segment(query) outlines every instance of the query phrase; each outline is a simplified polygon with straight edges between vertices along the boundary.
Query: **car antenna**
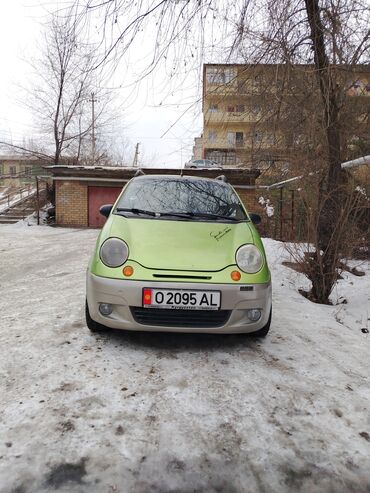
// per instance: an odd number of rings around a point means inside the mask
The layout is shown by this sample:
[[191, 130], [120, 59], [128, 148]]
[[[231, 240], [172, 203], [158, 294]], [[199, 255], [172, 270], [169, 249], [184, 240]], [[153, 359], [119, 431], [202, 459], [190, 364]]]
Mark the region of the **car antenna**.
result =
[[138, 169], [134, 175], [134, 177], [140, 176], [141, 175], [145, 175], [145, 173], [141, 170], [143, 169]]
[[214, 179], [222, 181], [226, 183], [227, 181], [227, 179], [225, 175], [220, 175], [218, 176]]

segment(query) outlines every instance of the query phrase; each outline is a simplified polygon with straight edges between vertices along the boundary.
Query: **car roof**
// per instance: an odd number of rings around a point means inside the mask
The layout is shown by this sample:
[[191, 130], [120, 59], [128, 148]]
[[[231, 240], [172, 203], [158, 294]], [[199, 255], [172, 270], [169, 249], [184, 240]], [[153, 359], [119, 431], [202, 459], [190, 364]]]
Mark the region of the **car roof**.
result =
[[216, 183], [222, 186], [230, 186], [230, 184], [221, 180], [218, 180], [214, 178], [201, 177], [189, 175], [170, 175], [154, 174], [149, 175], [142, 175], [137, 177], [133, 177], [131, 181], [136, 180], [134, 181], [141, 180], [149, 180], [153, 179], [169, 180], [188, 181], [195, 182], [204, 181], [209, 182]]

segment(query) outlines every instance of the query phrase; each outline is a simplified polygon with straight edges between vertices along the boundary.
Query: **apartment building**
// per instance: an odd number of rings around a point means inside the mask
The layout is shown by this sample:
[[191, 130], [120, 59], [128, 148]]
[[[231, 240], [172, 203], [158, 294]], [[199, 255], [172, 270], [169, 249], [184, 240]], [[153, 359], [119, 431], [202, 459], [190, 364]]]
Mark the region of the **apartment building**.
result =
[[[289, 167], [292, 161], [298, 160], [319, 147], [323, 132], [319, 128], [320, 95], [313, 65], [287, 65], [271, 64], [265, 65], [205, 64], [203, 76], [203, 157], [216, 161], [224, 166], [251, 167], [265, 168], [278, 163], [280, 168]], [[369, 124], [370, 102], [370, 66], [357, 66], [355, 71], [339, 66], [335, 70], [336, 83], [342, 87], [349, 103], [342, 108], [344, 142], [348, 149], [348, 156], [364, 153], [370, 147], [370, 129]]]

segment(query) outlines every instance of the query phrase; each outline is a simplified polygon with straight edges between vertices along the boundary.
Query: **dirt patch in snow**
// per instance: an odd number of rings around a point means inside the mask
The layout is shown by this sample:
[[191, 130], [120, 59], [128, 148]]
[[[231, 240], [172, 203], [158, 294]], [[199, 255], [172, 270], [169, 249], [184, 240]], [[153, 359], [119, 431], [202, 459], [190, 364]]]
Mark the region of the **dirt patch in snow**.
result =
[[57, 490], [67, 483], [83, 484], [84, 480], [83, 480], [86, 475], [86, 470], [85, 466], [87, 459], [83, 457], [79, 462], [75, 463], [62, 463], [54, 465], [51, 470], [47, 475], [45, 483], [46, 487], [51, 487]]

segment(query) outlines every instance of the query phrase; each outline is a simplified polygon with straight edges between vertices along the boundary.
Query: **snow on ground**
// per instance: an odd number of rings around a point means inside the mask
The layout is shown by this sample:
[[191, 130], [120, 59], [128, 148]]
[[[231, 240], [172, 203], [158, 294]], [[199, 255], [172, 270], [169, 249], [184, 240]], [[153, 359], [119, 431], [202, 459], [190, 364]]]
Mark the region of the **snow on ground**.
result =
[[257, 341], [247, 336], [227, 336], [107, 332], [102, 335], [91, 335], [84, 323], [84, 274], [97, 234], [97, 230], [76, 230], [34, 226], [25, 228], [3, 225], [0, 229], [0, 492], [5, 493], [75, 492], [79, 493], [216, 492], [345, 492], [368, 493], [370, 489], [370, 434], [369, 335], [360, 330], [369, 327], [370, 265], [363, 264], [367, 276], [359, 278], [346, 273], [333, 296], [345, 296], [349, 303], [333, 306], [314, 305], [296, 292], [298, 287], [306, 285], [304, 277], [280, 263], [288, 257], [281, 243], [265, 240], [273, 276], [273, 328], [265, 340]]

